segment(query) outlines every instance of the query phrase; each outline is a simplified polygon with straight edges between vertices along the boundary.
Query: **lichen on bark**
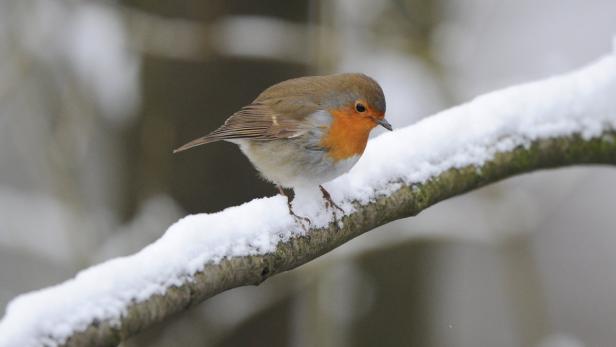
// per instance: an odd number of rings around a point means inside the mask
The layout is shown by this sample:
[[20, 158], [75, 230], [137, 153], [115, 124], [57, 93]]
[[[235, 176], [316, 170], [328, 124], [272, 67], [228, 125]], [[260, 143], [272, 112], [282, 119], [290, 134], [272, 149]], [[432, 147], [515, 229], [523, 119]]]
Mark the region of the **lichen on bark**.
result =
[[600, 137], [585, 139], [578, 135], [532, 141], [528, 146], [520, 146], [511, 151], [496, 153], [493, 158], [479, 166], [470, 166], [449, 169], [423, 182], [404, 183], [395, 191], [385, 196], [378, 196], [370, 203], [363, 205], [356, 204], [356, 211], [342, 218], [342, 228], [335, 222], [325, 228], [310, 230], [306, 235], [295, 237], [279, 245], [273, 253], [263, 255], [228, 258], [216, 263], [205, 264], [202, 270], [179, 287], [168, 288], [164, 294], [155, 295], [144, 301], [134, 303], [128, 307], [126, 313], [115, 321], [92, 322], [86, 330], [74, 334], [64, 345], [71, 346], [113, 346], [153, 324], [228, 289], [248, 285], [257, 285], [268, 278], [282, 272], [293, 269], [372, 229], [391, 221], [416, 215], [423, 210], [439, 202], [515, 175], [543, 169], [574, 165], [593, 164], [616, 165], [616, 131], [605, 131]]

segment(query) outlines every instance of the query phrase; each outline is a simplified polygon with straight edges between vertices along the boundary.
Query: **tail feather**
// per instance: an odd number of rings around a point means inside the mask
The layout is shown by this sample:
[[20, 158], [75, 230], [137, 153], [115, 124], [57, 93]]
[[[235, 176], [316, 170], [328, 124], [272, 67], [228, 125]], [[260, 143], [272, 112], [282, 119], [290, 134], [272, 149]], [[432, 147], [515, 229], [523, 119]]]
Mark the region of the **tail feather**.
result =
[[187, 143], [178, 148], [173, 150], [173, 154], [198, 146], [214, 142], [221, 140], [221, 139], [217, 137], [213, 137], [209, 135], [200, 138], [198, 138]]

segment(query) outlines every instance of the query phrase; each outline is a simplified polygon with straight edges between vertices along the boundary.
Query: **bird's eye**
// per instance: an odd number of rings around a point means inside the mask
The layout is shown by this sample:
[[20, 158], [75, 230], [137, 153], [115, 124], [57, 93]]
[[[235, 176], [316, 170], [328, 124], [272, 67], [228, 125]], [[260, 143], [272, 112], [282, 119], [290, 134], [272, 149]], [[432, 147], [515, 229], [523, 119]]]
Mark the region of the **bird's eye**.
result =
[[355, 104], [355, 108], [357, 112], [364, 112], [366, 111], [366, 107], [360, 102], [358, 102]]

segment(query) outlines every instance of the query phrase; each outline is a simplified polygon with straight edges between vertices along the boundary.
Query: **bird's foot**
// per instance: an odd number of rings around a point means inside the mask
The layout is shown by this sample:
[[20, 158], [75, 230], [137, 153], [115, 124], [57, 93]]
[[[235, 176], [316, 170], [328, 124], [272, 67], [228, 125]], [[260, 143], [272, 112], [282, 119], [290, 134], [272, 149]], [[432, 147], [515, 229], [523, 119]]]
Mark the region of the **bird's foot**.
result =
[[301, 225], [304, 230], [305, 231], [309, 231], [308, 230], [312, 224], [310, 219], [309, 218], [297, 215], [292, 209], [292, 206], [290, 197], [286, 194], [284, 190], [281, 186], [277, 186], [279, 193], [283, 196], [287, 198], [287, 204], [290, 215], [294, 218], [297, 224]]
[[291, 210], [293, 209], [289, 209], [289, 211], [292, 216], [295, 220], [297, 224], [301, 225], [305, 232], [309, 231], [310, 228], [312, 224], [310, 219], [306, 217], [300, 216], [296, 214]]
[[333, 213], [334, 219], [336, 221], [338, 221], [336, 210], [337, 209], [338, 210], [344, 215], [345, 211], [339, 206], [334, 202], [329, 193], [323, 186], [319, 185], [319, 187], [322, 193], [323, 197], [325, 201], [325, 205], [327, 209], [331, 208]]

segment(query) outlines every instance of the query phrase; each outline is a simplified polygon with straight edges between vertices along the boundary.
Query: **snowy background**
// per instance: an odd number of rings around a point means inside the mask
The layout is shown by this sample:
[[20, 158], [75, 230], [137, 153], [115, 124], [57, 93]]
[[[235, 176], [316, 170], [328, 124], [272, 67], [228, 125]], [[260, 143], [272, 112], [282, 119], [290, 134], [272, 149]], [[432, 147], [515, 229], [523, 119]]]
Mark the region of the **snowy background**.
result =
[[[172, 157], [170, 149], [212, 129], [266, 86], [296, 75], [362, 70], [382, 82], [388, 101], [388, 119], [396, 127], [410, 124], [437, 111], [495, 89], [572, 70], [610, 51], [616, 28], [616, 4], [611, 1], [476, 1], [355, 1], [349, 0], [245, 3], [238, 1], [185, 1], [156, 5], [145, 1], [97, 2], [11, 0], [0, 3], [0, 301], [2, 307], [17, 294], [61, 282], [85, 267], [116, 256], [130, 254], [158, 238], [171, 223], [187, 213], [209, 212], [274, 193], [274, 188], [259, 180], [241, 153], [231, 144], [219, 144]], [[124, 344], [128, 346], [232, 346], [237, 345], [358, 346], [411, 344], [425, 346], [611, 346], [615, 338], [616, 307], [610, 294], [616, 291], [614, 213], [616, 172], [609, 168], [575, 168], [523, 176], [437, 205], [415, 218], [397, 222], [363, 236], [300, 270], [276, 277], [260, 287], [232, 290]]]

